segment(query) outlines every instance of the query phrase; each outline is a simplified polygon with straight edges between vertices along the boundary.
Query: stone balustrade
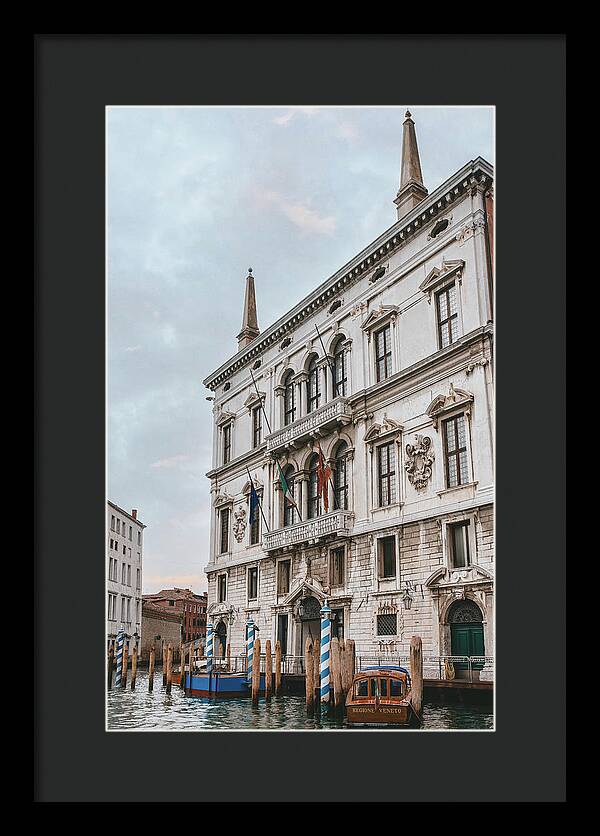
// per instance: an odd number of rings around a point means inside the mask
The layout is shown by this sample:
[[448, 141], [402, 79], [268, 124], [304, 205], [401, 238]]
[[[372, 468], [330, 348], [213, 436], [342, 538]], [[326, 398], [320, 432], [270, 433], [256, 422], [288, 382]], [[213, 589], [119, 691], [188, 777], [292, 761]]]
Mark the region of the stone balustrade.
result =
[[304, 543], [330, 534], [343, 535], [348, 533], [352, 526], [353, 515], [350, 511], [336, 510], [327, 514], [270, 532], [263, 535], [263, 548], [266, 552], [292, 545]]
[[276, 453], [292, 446], [300, 445], [316, 434], [323, 434], [333, 429], [339, 424], [347, 424], [351, 421], [352, 413], [348, 400], [340, 396], [330, 401], [311, 413], [298, 419], [292, 423], [266, 436], [266, 450], [270, 453]]

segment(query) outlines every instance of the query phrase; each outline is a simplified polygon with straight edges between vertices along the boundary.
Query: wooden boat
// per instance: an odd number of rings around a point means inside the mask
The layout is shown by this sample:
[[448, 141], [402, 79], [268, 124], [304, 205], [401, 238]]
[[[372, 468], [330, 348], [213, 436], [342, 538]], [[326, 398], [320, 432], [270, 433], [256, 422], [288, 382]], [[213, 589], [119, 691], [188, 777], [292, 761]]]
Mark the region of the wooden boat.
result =
[[[192, 673], [190, 690], [190, 676], [189, 671], [185, 671], [185, 690], [188, 695], [200, 697], [242, 697], [251, 695], [251, 683], [248, 679], [246, 673], [232, 673], [220, 670], [215, 670], [211, 673], [204, 671], [197, 671]], [[260, 676], [260, 691], [264, 692], [265, 686], [265, 676], [263, 672]]]
[[349, 724], [355, 726], [361, 725], [382, 726], [392, 725], [406, 727], [419, 725], [422, 720], [414, 709], [411, 700], [411, 679], [409, 671], [404, 667], [390, 665], [369, 667], [354, 675], [352, 686], [349, 690], [346, 701], [346, 719]]

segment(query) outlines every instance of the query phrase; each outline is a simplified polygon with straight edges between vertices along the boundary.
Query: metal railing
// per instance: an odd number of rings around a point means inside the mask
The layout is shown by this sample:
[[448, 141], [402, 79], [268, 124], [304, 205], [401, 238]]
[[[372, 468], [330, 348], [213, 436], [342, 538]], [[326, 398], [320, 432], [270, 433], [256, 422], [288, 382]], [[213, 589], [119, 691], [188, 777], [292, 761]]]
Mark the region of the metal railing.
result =
[[303, 542], [330, 534], [338, 534], [348, 532], [352, 525], [353, 517], [353, 512], [338, 509], [318, 517], [300, 522], [263, 534], [263, 549], [267, 551]]
[[267, 452], [273, 452], [294, 442], [299, 442], [305, 438], [309, 438], [311, 433], [318, 429], [322, 430], [335, 427], [339, 423], [348, 423], [353, 415], [347, 398], [338, 396], [307, 415], [301, 417], [292, 423], [281, 428], [266, 436], [266, 446]]

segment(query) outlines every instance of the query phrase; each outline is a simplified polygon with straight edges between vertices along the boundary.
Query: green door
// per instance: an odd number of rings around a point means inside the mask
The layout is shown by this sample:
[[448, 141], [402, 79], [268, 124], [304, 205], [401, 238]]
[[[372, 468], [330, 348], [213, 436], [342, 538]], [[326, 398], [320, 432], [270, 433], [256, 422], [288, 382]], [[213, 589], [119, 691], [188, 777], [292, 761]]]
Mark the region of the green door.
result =
[[[484, 656], [485, 652], [483, 628], [481, 610], [471, 601], [467, 600], [455, 604], [450, 614], [451, 638], [451, 656]], [[455, 663], [455, 669], [464, 670], [468, 668], [467, 663]], [[482, 665], [478, 664], [473, 667], [480, 670]]]

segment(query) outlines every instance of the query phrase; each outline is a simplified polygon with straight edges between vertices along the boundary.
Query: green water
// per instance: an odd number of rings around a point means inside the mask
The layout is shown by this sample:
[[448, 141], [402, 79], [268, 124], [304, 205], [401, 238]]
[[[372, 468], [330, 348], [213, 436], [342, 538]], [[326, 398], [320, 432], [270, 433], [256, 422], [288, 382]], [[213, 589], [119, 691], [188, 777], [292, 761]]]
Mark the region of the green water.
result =
[[[132, 692], [128, 684], [127, 689], [112, 689], [107, 696], [107, 730], [174, 731], [230, 730], [349, 730], [342, 721], [322, 713], [318, 718], [307, 718], [303, 696], [288, 695], [273, 699], [267, 704], [263, 698], [255, 708], [248, 698], [206, 699], [185, 696], [179, 686], [173, 686], [170, 696], [165, 693], [160, 672], [154, 674], [154, 691], [148, 694], [148, 672], [142, 671], [137, 675], [136, 690]], [[493, 716], [491, 706], [466, 705], [456, 702], [449, 704], [425, 702], [423, 709], [423, 730], [456, 729], [493, 729]], [[402, 729], [394, 729], [398, 732], [407, 731]]]

